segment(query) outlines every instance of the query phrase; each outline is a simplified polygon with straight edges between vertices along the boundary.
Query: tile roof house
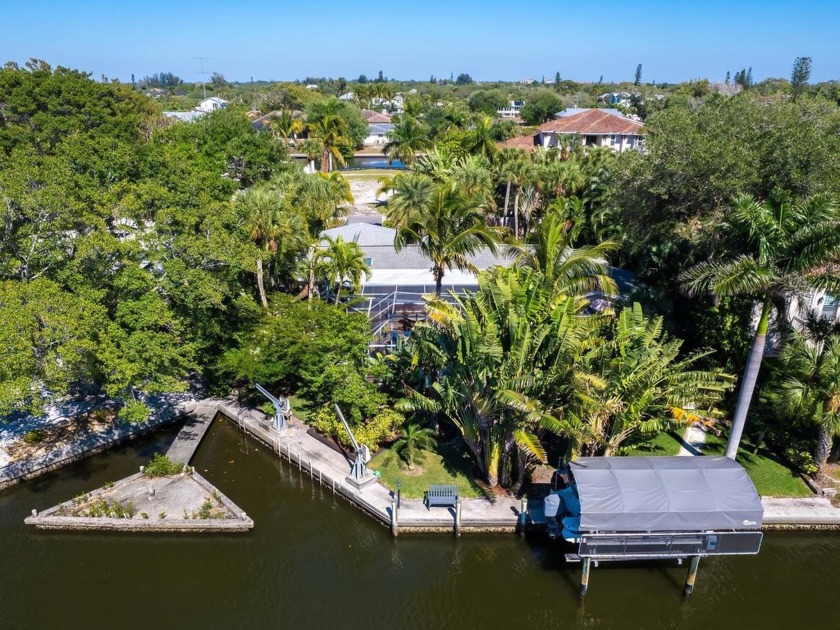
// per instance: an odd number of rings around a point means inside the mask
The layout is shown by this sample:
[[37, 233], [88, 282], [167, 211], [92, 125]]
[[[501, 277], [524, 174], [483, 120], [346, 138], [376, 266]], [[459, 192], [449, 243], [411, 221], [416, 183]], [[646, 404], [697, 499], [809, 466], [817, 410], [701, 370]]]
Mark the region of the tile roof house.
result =
[[390, 124], [392, 120], [390, 115], [376, 112], [371, 112], [370, 115], [365, 117], [369, 125], [374, 124]]
[[536, 135], [512, 139], [501, 144], [502, 147], [511, 147], [531, 151], [536, 147], [550, 148], [558, 146], [558, 138], [565, 135], [579, 138], [582, 146], [605, 146], [619, 152], [631, 149], [642, 150], [644, 143], [644, 132], [642, 123], [623, 116], [615, 110], [599, 109], [582, 109], [571, 113], [561, 112], [557, 118], [540, 126]]

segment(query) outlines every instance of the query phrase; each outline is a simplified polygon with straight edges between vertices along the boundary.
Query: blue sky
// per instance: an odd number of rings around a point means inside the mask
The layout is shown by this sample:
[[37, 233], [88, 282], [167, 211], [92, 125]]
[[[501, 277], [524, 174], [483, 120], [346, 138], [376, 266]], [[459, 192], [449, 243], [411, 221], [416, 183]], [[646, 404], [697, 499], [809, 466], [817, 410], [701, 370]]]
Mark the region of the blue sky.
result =
[[652, 0], [585, 2], [520, 0], [377, 2], [299, 1], [295, 2], [173, 1], [32, 0], [12, 3], [0, 12], [0, 62], [38, 57], [50, 62], [126, 80], [160, 71], [172, 71], [187, 81], [200, 81], [199, 62], [194, 57], [210, 57], [204, 69], [221, 72], [230, 80], [268, 79], [288, 80], [311, 76], [373, 77], [380, 69], [389, 77], [423, 80], [465, 72], [480, 80], [553, 77], [556, 71], [573, 80], [632, 80], [637, 63], [642, 63], [644, 81], [673, 82], [701, 77], [722, 81], [727, 71], [752, 66], [755, 80], [789, 75], [795, 56], [813, 57], [812, 81], [840, 79], [840, 1], [716, 0], [688, 2]]

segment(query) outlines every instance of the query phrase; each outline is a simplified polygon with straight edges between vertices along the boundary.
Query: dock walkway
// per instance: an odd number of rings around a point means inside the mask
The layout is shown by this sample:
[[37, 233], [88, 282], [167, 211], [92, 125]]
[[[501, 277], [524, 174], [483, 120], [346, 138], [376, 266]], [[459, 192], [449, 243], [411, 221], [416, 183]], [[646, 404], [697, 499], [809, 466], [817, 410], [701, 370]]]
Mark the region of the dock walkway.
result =
[[[325, 486], [332, 489], [384, 524], [391, 525], [391, 504], [394, 498], [394, 493], [375, 480], [358, 489], [347, 478], [350, 471], [350, 461], [345, 456], [308, 434], [309, 427], [294, 417], [290, 420], [286, 429], [276, 430], [271, 424], [271, 419], [259, 411], [242, 408], [229, 401], [215, 403], [215, 408], [237, 424], [240, 428], [268, 445], [279, 455]], [[473, 498], [462, 500], [460, 530], [466, 532], [515, 531], [520, 517], [520, 501], [516, 499], [496, 499]], [[419, 499], [401, 499], [397, 517], [400, 532], [415, 531], [419, 532], [452, 531], [455, 525], [455, 508], [429, 508]]]
[[188, 417], [183, 426], [165, 455], [172, 461], [185, 464], [189, 463], [205, 435], [210, 425], [218, 412], [218, 406], [222, 400], [206, 399], [199, 402]]

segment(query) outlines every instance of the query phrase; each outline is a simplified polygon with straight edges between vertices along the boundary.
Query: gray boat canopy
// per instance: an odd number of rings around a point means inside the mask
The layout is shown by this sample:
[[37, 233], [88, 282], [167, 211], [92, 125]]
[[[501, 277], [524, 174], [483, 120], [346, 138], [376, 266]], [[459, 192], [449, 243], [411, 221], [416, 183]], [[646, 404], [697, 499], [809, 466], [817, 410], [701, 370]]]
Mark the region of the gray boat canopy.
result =
[[754, 486], [742, 466], [727, 457], [693, 456], [671, 457], [584, 457], [571, 462], [570, 467], [581, 502], [580, 530], [589, 532], [600, 531], [635, 532], [662, 531], [699, 531], [729, 529], [750, 530], [760, 529], [763, 515], [763, 507]]

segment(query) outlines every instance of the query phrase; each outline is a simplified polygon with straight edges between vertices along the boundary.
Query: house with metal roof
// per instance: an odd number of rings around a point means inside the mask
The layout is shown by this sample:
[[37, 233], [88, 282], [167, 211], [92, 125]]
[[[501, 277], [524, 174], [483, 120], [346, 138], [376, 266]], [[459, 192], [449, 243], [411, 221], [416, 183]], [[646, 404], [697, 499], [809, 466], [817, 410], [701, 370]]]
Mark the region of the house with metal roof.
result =
[[[406, 295], [412, 295], [412, 301], [417, 301], [417, 297], [423, 294], [434, 292], [435, 284], [431, 260], [415, 245], [410, 245], [397, 252], [394, 243], [396, 231], [392, 228], [366, 223], [352, 223], [321, 232], [323, 237], [340, 238], [348, 242], [356, 242], [362, 249], [371, 272], [371, 277], [363, 281], [361, 294], [371, 296], [384, 296], [396, 292]], [[447, 268], [443, 280], [444, 293], [453, 290], [459, 293], [466, 289], [474, 290], [479, 284], [475, 273]], [[509, 264], [510, 260], [505, 253], [492, 254], [489, 249], [485, 249], [469, 257], [470, 261], [479, 271], [500, 264]]]
[[368, 135], [363, 142], [365, 146], [385, 145], [388, 141], [388, 135], [395, 127], [395, 125], [390, 123], [380, 123], [376, 124], [368, 124]]

